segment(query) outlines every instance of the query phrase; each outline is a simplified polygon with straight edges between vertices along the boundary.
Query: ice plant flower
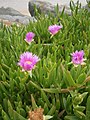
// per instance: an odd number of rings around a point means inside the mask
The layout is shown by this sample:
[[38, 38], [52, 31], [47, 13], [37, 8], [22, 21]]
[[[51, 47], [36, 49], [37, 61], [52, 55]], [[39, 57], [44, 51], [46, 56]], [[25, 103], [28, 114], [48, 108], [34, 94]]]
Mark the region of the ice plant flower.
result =
[[48, 29], [51, 34], [54, 35], [59, 32], [59, 30], [63, 27], [58, 25], [54, 24], [56, 25], [49, 26]]
[[85, 64], [84, 60], [85, 62], [84, 55], [84, 51], [82, 50], [80, 51], [76, 51], [71, 54], [72, 58], [72, 63], [76, 66], [78, 66], [80, 63], [80, 65], [84, 65]]
[[32, 42], [35, 35], [33, 32], [29, 32], [26, 34], [25, 41], [29, 44]]
[[39, 56], [34, 55], [30, 52], [24, 52], [22, 55], [21, 53], [20, 60], [18, 63], [18, 64], [22, 69], [22, 71], [28, 71], [28, 72], [35, 68], [36, 63], [40, 60], [38, 57]]

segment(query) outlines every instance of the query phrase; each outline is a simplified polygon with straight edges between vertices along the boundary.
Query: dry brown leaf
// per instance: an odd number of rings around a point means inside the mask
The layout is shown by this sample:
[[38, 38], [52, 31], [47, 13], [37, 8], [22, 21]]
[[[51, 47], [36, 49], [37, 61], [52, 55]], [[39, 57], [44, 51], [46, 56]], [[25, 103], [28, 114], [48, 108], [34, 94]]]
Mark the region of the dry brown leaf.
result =
[[45, 111], [41, 108], [38, 108], [33, 111], [30, 111], [29, 114], [29, 119], [27, 120], [43, 120], [43, 111]]

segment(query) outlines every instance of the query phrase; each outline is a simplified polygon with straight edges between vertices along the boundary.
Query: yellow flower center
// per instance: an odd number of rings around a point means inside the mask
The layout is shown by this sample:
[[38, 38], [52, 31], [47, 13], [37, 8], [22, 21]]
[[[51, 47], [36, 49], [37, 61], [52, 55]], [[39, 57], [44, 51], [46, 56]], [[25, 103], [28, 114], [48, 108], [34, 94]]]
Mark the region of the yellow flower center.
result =
[[26, 61], [26, 63], [30, 65], [32, 63], [30, 61]]

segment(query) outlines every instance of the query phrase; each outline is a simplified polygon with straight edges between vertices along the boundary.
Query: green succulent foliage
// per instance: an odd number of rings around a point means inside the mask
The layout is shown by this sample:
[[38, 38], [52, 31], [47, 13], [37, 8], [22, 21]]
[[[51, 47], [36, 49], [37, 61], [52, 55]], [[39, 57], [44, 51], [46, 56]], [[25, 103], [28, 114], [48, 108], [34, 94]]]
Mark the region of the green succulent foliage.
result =
[[5, 119], [10, 120], [28, 120], [26, 119], [14, 110], [13, 109], [11, 104], [9, 100], [7, 103], [8, 103], [8, 114], [9, 114], [8, 116], [6, 112], [2, 110], [2, 116], [4, 120], [7, 120]]
[[[26, 26], [20, 25], [19, 27], [15, 24], [6, 27], [1, 21], [0, 26], [0, 82], [0, 120], [24, 120], [28, 119], [28, 112], [38, 107], [43, 107], [44, 111], [45, 118], [49, 118], [52, 120], [89, 120], [90, 118], [90, 63], [90, 13], [85, 9], [81, 9], [81, 4], [80, 6], [79, 1], [76, 5], [72, 0], [70, 4], [72, 15], [70, 16], [64, 13], [64, 7], [62, 13], [58, 13], [58, 5], [55, 9], [56, 13], [56, 17], [50, 14], [47, 16], [40, 14], [36, 14], [37, 22], [30, 22], [30, 24]], [[22, 72], [21, 68], [17, 64], [19, 60], [20, 54], [26, 51], [29, 51], [39, 56], [41, 60], [40, 61], [32, 72], [32, 77], [29, 76], [27, 72]], [[82, 66], [74, 67], [71, 63], [71, 53], [77, 50], [81, 50], [83, 49], [85, 53], [86, 62], [86, 66]], [[63, 28], [54, 36], [52, 38], [48, 30], [48, 26], [55, 24], [62, 24]], [[35, 33], [34, 41], [29, 46], [25, 41], [25, 34], [30, 31]]]
[[90, 106], [89, 108], [90, 102], [90, 95], [87, 99], [86, 108], [86, 120], [89, 120], [90, 118]]

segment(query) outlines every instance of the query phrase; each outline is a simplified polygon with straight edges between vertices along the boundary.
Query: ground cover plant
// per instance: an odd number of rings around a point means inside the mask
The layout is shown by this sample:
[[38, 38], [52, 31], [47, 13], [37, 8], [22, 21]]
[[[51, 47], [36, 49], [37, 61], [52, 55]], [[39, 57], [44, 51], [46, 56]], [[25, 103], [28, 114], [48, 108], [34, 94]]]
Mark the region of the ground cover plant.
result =
[[29, 119], [28, 113], [36, 109], [41, 108], [43, 109], [39, 109], [43, 114], [45, 119], [58, 120], [90, 120], [90, 13], [85, 9], [81, 9], [79, 3], [75, 4], [72, 2], [70, 2], [70, 6], [72, 14], [71, 16], [65, 14], [63, 9], [62, 13], [58, 13], [58, 6], [56, 12], [56, 16], [50, 14], [47, 16], [42, 14], [36, 13], [37, 22], [31, 23], [26, 26], [21, 25], [19, 26], [15, 24], [11, 25], [10, 27], [6, 26], [2, 23], [0, 23], [0, 59], [1, 57], [0, 66], [0, 120], [25, 120]]

